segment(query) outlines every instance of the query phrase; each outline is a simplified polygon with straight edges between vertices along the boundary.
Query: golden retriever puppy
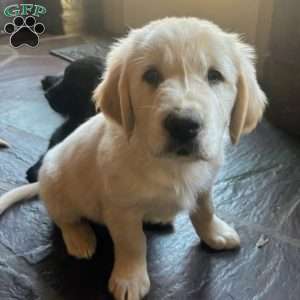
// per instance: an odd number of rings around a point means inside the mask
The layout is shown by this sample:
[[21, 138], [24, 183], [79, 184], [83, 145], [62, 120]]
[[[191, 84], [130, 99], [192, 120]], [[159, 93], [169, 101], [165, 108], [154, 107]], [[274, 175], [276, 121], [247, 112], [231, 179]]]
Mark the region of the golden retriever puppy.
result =
[[218, 171], [223, 161], [225, 143], [229, 136], [234, 144], [238, 141], [241, 135], [254, 129], [262, 116], [267, 101], [257, 82], [253, 59], [253, 49], [239, 40], [237, 35], [226, 33], [212, 23], [194, 18], [166, 18], [132, 31], [112, 48], [108, 56], [103, 82], [96, 88], [94, 95], [97, 104], [103, 113], [95, 116], [81, 126], [61, 143], [47, 153], [39, 174], [39, 183], [19, 188], [0, 199], [0, 209], [4, 210], [8, 206], [24, 197], [39, 193], [45, 204], [51, 217], [61, 230], [68, 252], [79, 258], [88, 258], [93, 255], [96, 245], [96, 236], [89, 224], [82, 220], [87, 219], [106, 225], [114, 242], [115, 262], [109, 284], [110, 290], [117, 300], [137, 300], [146, 295], [150, 287], [146, 259], [146, 242], [142, 227], [143, 221], [158, 222], [167, 222], [173, 219], [177, 213], [184, 210], [189, 213], [196, 232], [202, 240], [214, 249], [231, 249], [239, 246], [240, 240], [236, 231], [215, 215], [212, 202], [212, 187]]

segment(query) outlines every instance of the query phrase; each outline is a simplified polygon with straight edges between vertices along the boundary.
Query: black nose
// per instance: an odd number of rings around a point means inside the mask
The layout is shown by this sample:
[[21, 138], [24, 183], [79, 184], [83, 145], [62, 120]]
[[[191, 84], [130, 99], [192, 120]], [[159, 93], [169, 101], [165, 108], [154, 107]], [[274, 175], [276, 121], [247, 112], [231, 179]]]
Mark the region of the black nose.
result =
[[194, 139], [197, 135], [200, 128], [200, 126], [199, 122], [187, 116], [185, 117], [179, 116], [175, 114], [170, 114], [166, 117], [164, 125], [166, 129], [169, 133], [172, 138], [177, 142], [181, 144], [186, 143]]

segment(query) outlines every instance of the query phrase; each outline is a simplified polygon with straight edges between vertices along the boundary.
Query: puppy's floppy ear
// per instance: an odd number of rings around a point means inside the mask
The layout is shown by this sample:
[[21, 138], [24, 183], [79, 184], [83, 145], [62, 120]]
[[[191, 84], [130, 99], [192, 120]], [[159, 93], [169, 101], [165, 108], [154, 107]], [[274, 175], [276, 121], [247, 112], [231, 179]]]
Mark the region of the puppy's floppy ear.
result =
[[230, 135], [232, 143], [234, 144], [238, 143], [241, 135], [251, 132], [256, 126], [262, 117], [267, 101], [264, 93], [259, 86], [256, 76], [256, 72], [254, 64], [255, 55], [254, 54], [254, 49], [250, 46], [239, 41], [238, 36], [232, 35], [234, 39], [236, 46], [238, 65], [239, 71], [237, 85], [238, 92], [237, 93], [237, 98], [231, 114], [230, 129]]
[[115, 46], [108, 55], [107, 62], [107, 67], [104, 76], [103, 81], [99, 84], [94, 93], [94, 97], [97, 109], [101, 109], [104, 114], [123, 127], [128, 137], [130, 136], [134, 127], [134, 116], [130, 94], [127, 57], [129, 49], [126, 44], [126, 38]]

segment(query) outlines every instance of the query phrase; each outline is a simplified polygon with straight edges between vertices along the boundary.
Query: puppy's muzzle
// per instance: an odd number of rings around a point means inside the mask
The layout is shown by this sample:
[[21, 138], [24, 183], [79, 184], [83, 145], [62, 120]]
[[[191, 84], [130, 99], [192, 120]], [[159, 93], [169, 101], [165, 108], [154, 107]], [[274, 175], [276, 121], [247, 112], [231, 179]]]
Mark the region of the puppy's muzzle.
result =
[[193, 154], [198, 150], [198, 146], [197, 137], [202, 127], [200, 121], [195, 119], [191, 116], [181, 116], [175, 113], [170, 113], [166, 118], [164, 122], [164, 126], [169, 135], [170, 140], [170, 144], [169, 151], [181, 156], [187, 156]]

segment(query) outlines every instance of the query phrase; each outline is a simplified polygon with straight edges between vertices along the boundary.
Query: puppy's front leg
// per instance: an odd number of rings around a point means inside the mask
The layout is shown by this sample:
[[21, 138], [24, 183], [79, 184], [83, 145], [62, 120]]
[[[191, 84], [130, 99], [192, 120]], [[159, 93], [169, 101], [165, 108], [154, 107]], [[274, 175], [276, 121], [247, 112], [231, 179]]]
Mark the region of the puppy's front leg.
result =
[[223, 221], [214, 214], [211, 192], [207, 192], [199, 195], [197, 209], [191, 213], [190, 217], [194, 227], [197, 233], [202, 240], [209, 246], [214, 249], [220, 250], [225, 249], [230, 249], [237, 248], [240, 244], [240, 240], [239, 236], [236, 231]]
[[148, 292], [150, 287], [150, 283], [147, 271], [146, 254], [146, 239], [143, 230], [141, 219], [137, 219], [136, 215], [129, 214], [127, 215], [122, 212], [110, 217], [110, 220], [107, 225], [114, 243], [114, 248], [115, 260], [112, 274], [109, 283], [109, 288], [116, 300], [138, 300], [144, 297]]

